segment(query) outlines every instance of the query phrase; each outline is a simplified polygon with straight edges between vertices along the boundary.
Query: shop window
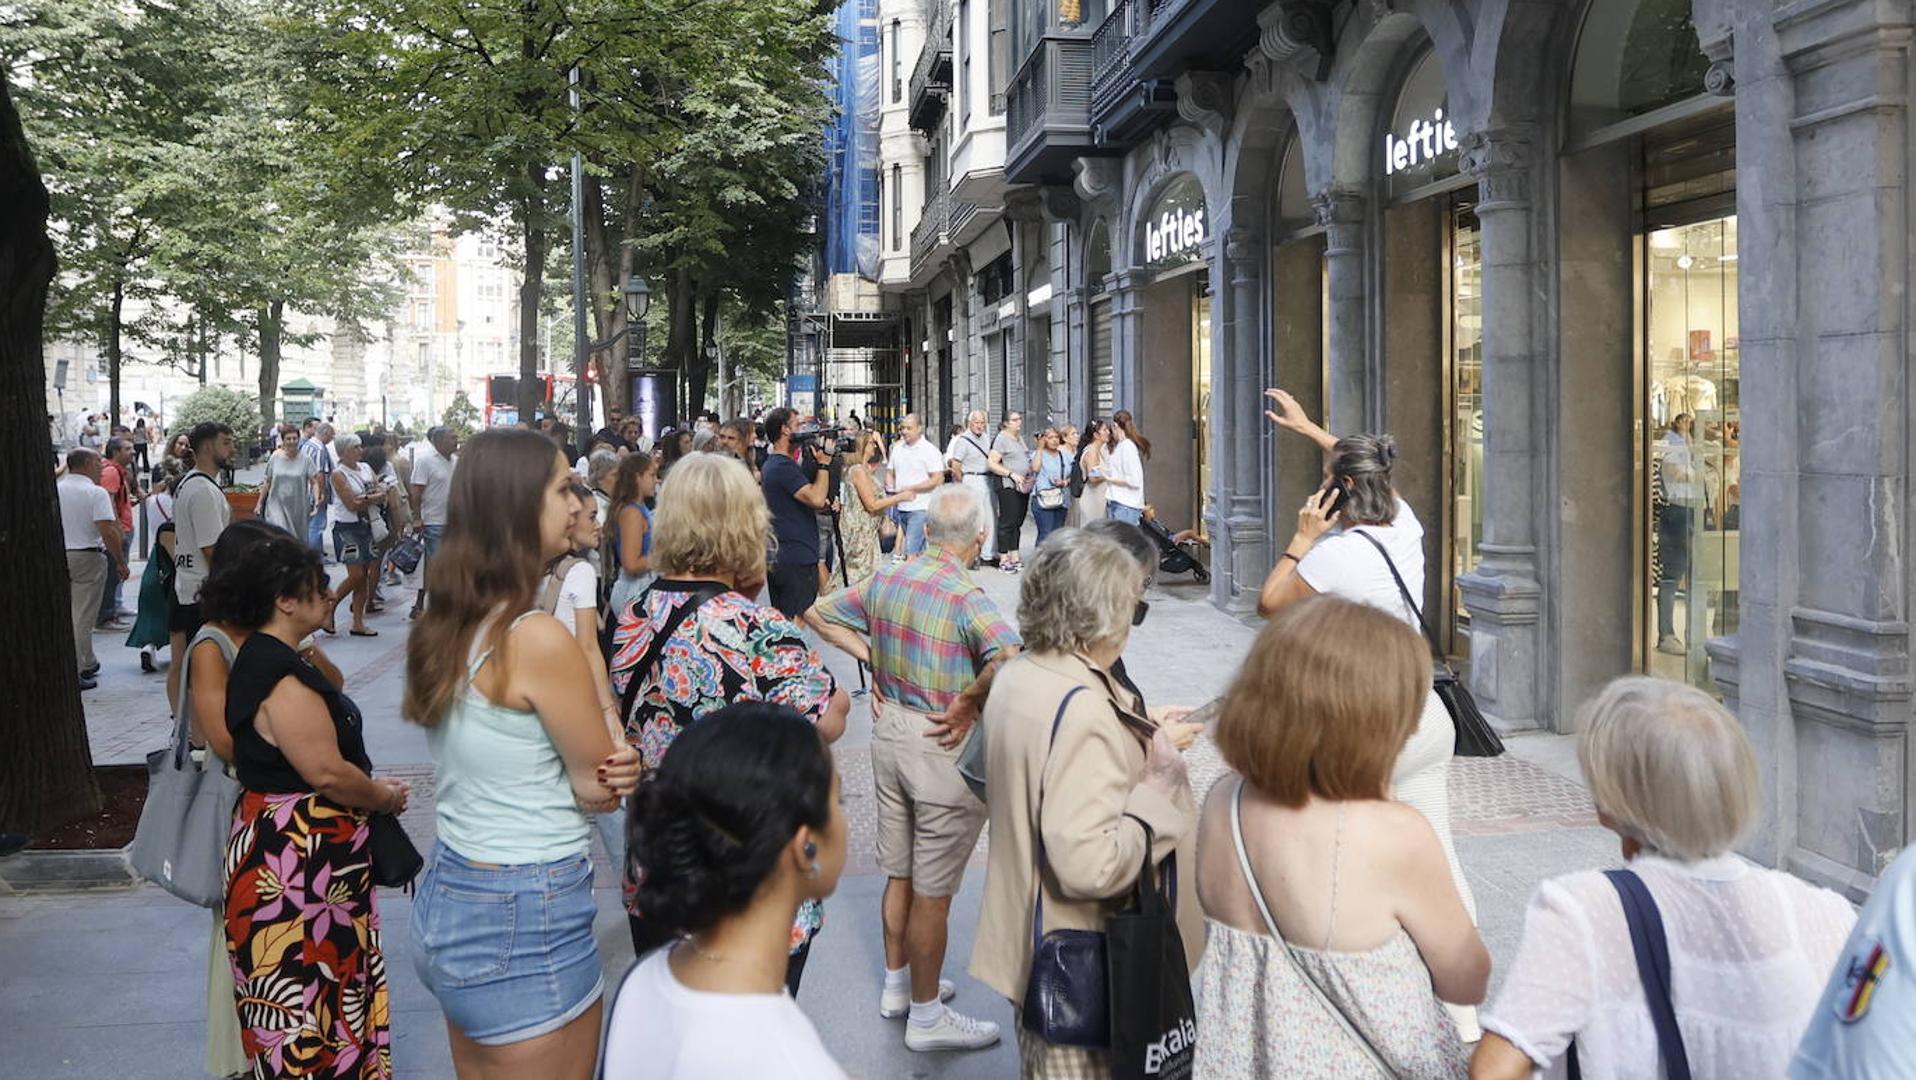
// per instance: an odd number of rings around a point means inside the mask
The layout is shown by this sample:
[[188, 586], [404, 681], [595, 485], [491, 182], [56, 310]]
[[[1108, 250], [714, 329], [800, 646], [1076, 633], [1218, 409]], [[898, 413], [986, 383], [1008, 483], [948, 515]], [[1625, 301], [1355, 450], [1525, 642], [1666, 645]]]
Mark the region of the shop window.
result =
[[1309, 196], [1302, 157], [1302, 139], [1293, 135], [1280, 162], [1276, 215], [1278, 236], [1287, 236], [1316, 226], [1316, 215]]
[[[1449, 267], [1450, 292], [1449, 367], [1451, 409], [1449, 425], [1452, 512], [1450, 549], [1452, 581], [1473, 570], [1481, 560], [1483, 530], [1484, 427], [1482, 293], [1482, 237], [1473, 201], [1459, 201], [1451, 207]], [[1453, 593], [1452, 609], [1456, 614], [1452, 652], [1462, 656], [1468, 652], [1469, 617], [1460, 593]]]
[[1650, 468], [1646, 618], [1651, 621], [1649, 671], [1714, 692], [1704, 645], [1707, 638], [1732, 634], [1737, 630], [1740, 539], [1740, 391], [1737, 220], [1726, 217], [1648, 231], [1645, 241], [1645, 458]]
[[1703, 94], [1709, 62], [1700, 49], [1691, 13], [1691, 0], [1602, 0], [1590, 3], [1578, 37], [1571, 88], [1569, 121], [1573, 132], [1584, 132], [1633, 117]]

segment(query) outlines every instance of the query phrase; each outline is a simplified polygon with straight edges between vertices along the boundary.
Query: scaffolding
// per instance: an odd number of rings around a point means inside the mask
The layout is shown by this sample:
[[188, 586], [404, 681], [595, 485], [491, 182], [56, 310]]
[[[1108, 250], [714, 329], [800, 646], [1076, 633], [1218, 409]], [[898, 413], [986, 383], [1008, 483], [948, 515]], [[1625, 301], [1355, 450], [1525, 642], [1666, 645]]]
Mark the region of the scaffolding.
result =
[[898, 421], [910, 408], [906, 386], [905, 353], [901, 343], [902, 317], [898, 312], [849, 311], [814, 311], [801, 314], [795, 372], [816, 376], [818, 416], [831, 422], [846, 423], [855, 411], [862, 421], [889, 434], [894, 433]]

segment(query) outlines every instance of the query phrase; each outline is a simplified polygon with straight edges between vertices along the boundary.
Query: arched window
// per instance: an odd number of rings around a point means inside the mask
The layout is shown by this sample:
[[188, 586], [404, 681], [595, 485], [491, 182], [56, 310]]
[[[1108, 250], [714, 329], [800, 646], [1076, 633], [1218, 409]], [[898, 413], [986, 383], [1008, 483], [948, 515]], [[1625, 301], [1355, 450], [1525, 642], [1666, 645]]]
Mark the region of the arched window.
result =
[[1086, 242], [1084, 268], [1084, 285], [1089, 295], [1096, 296], [1105, 291], [1104, 279], [1111, 273], [1111, 249], [1110, 230], [1106, 221], [1100, 220], [1091, 227]]
[[1572, 132], [1583, 132], [1638, 116], [1703, 93], [1709, 62], [1700, 49], [1689, 0], [1595, 0], [1589, 5], [1577, 42], [1570, 96], [1570, 124]]
[[1316, 225], [1316, 215], [1309, 196], [1302, 157], [1302, 139], [1295, 132], [1290, 139], [1280, 163], [1276, 215], [1278, 226], [1276, 234], [1285, 237]]

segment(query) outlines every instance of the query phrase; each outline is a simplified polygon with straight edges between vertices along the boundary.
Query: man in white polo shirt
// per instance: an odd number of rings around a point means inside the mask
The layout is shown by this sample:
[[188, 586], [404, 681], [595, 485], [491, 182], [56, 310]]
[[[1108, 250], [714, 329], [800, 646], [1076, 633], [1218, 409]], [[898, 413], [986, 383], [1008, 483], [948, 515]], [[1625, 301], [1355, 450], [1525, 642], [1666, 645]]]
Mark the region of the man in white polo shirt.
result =
[[103, 462], [99, 452], [83, 448], [71, 451], [66, 457], [66, 472], [56, 483], [71, 591], [71, 620], [82, 690], [96, 688], [99, 665], [91, 642], [94, 622], [110, 572], [121, 582], [128, 578], [122, 534], [109, 493], [99, 485]]
[[898, 516], [904, 537], [903, 555], [910, 557], [921, 553], [925, 546], [925, 525], [930, 493], [943, 483], [945, 462], [938, 448], [923, 438], [923, 423], [917, 414], [907, 414], [900, 424], [901, 440], [892, 447], [889, 461], [896, 492], [914, 492], [912, 499], [898, 505]]

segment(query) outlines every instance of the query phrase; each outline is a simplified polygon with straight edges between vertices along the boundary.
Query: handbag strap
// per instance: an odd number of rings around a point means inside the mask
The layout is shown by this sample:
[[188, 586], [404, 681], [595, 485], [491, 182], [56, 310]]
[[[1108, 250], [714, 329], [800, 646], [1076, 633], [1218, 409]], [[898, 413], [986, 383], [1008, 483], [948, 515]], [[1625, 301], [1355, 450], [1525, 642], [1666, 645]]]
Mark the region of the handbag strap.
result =
[[1347, 532], [1361, 537], [1373, 546], [1383, 558], [1400, 592], [1401, 596], [1432, 649], [1433, 656], [1441, 660], [1443, 653], [1434, 632], [1426, 620], [1419, 606], [1413, 598], [1387, 549], [1374, 537], [1358, 528], [1354, 527]]
[[238, 649], [225, 632], [212, 625], [203, 625], [192, 638], [183, 656], [173, 661], [181, 664], [182, 675], [172, 748], [175, 768], [182, 768], [190, 749], [191, 696], [190, 691], [191, 658], [194, 648], [206, 641], [215, 641], [230, 669]]
[[[626, 723], [644, 675], [657, 663], [667, 643], [689, 617], [707, 601], [730, 590], [728, 586], [718, 582], [702, 581], [669, 615], [649, 645], [646, 653], [632, 669], [620, 701], [619, 724]], [[659, 579], [655, 579], [646, 589], [647, 594], [658, 588]], [[641, 609], [645, 599], [643, 594], [633, 606], [635, 611]]]
[[[1047, 864], [1042, 828], [1042, 810], [1044, 786], [1044, 767], [1041, 766], [1038, 799], [1034, 806], [1033, 820], [1036, 843], [1037, 888], [1033, 911], [1032, 934], [1032, 952], [1035, 956], [1042, 938], [1043, 868]], [[1073, 686], [1062, 699], [1055, 714], [1048, 741], [1045, 762], [1048, 766], [1049, 754], [1070, 701], [1085, 687]]]
[[1639, 976], [1657, 1036], [1659, 1051], [1667, 1080], [1690, 1080], [1691, 1074], [1685, 1046], [1677, 1023], [1672, 1000], [1671, 964], [1664, 924], [1654, 899], [1640, 877], [1628, 868], [1604, 871], [1619, 896], [1629, 929]]
[[1249, 858], [1241, 827], [1241, 802], [1245, 784], [1241, 779], [1231, 799], [1231, 828], [1240, 868], [1250, 892], [1277, 950], [1283, 954], [1297, 974], [1330, 1016], [1342, 1027], [1383, 1075], [1394, 1079], [1398, 1076], [1371, 1041], [1353, 1022], [1340, 1004], [1330, 997], [1312, 974], [1292, 953], [1287, 940], [1281, 932], [1265, 899]]

